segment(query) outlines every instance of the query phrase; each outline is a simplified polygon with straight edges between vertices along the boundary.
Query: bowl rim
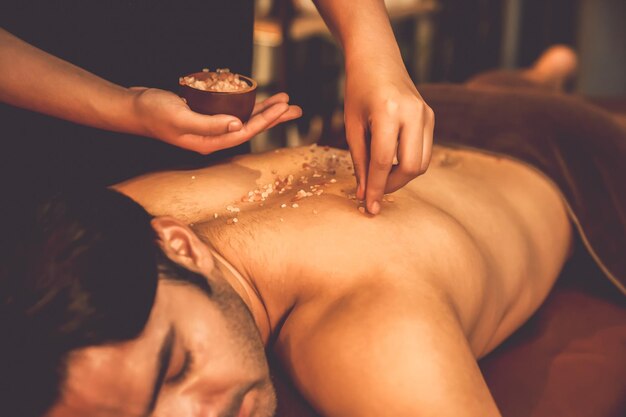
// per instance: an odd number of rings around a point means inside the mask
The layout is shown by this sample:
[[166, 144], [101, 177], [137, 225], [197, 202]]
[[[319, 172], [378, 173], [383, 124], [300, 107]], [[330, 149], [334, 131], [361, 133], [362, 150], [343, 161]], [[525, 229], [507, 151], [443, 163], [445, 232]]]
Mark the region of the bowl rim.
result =
[[[243, 90], [233, 91], [209, 91], [195, 88], [186, 84], [180, 84], [181, 87], [185, 87], [197, 92], [205, 93], [221, 95], [232, 95], [243, 94], [248, 93], [257, 89], [258, 83], [252, 78], [241, 74], [233, 73], [243, 79], [250, 84], [249, 88]], [[216, 71], [198, 71], [181, 77], [178, 79], [184, 79], [184, 77], [188, 77], [195, 76], [201, 74], [205, 74]]]

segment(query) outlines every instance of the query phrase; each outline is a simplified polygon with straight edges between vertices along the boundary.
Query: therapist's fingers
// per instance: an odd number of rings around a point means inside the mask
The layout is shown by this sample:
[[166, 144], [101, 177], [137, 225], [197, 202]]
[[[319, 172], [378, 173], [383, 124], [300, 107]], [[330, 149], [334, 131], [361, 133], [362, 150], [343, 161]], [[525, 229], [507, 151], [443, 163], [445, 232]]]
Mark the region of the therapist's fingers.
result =
[[358, 120], [351, 120], [346, 117], [346, 138], [349, 148], [353, 164], [357, 184], [356, 197], [360, 200], [365, 200], [365, 189], [367, 181], [368, 157], [368, 148], [369, 144], [366, 135], [366, 131], [363, 124]]
[[260, 102], [256, 103], [252, 112], [252, 117], [267, 109], [273, 105], [281, 102], [288, 103], [289, 101], [289, 96], [285, 93], [278, 93]]
[[[184, 132], [204, 136], [215, 136], [227, 133], [239, 131], [244, 125], [238, 118], [228, 115], [217, 115], [207, 116], [192, 111], [183, 113], [180, 123], [179, 129]], [[288, 103], [289, 98], [287, 94], [283, 93], [279, 93], [255, 105], [251, 118], [263, 113], [276, 104], [284, 103]], [[300, 117], [301, 113], [301, 109], [297, 106], [291, 106], [286, 113], [282, 116], [282, 120], [276, 120], [268, 128], [275, 126], [277, 124]]]
[[429, 165], [432, 153], [434, 126], [435, 120], [434, 113], [430, 107], [426, 105], [423, 109], [421, 117], [415, 118], [406, 122], [401, 131], [398, 152], [398, 157], [399, 163], [393, 168], [388, 180], [385, 192], [391, 193], [401, 188], [416, 177], [425, 173]]
[[426, 106], [425, 113], [425, 119], [424, 130], [423, 139], [424, 137], [423, 147], [421, 169], [422, 173], [426, 172], [429, 166], [431, 160], [432, 154], [432, 150], [434, 138], [435, 116], [434, 111], [428, 106]]
[[290, 111], [290, 106], [284, 102], [278, 102], [261, 112], [251, 117], [244, 125], [243, 129], [239, 132], [234, 133], [246, 136], [251, 135], [251, 137], [267, 129], [284, 115]]
[[243, 128], [243, 123], [235, 116], [223, 114], [217, 115], [205, 115], [191, 111], [185, 110], [179, 114], [175, 122], [177, 130], [186, 134], [193, 134], [203, 136], [216, 136], [231, 132], [237, 131]]
[[267, 129], [272, 128], [277, 125], [288, 121], [296, 119], [302, 116], [302, 109], [298, 106], [294, 105], [290, 105], [288, 110], [275, 121], [268, 126]]
[[289, 110], [289, 105], [283, 102], [279, 102], [260, 113], [254, 116], [238, 130], [233, 132], [214, 135], [185, 134], [180, 137], [178, 146], [193, 150], [202, 154], [208, 154], [220, 150], [236, 146], [250, 139], [267, 128]]
[[407, 123], [401, 128], [397, 154], [398, 164], [393, 167], [389, 175], [385, 189], [385, 193], [391, 193], [401, 188], [423, 172], [421, 169], [423, 158], [423, 140], [424, 126], [421, 120], [416, 120], [415, 123]]
[[372, 214], [378, 214], [380, 211], [382, 198], [384, 194], [388, 177], [392, 168], [393, 160], [396, 153], [399, 129], [399, 125], [396, 118], [382, 116], [372, 120], [371, 127], [371, 152], [367, 177], [366, 194], [366, 203], [368, 212]]

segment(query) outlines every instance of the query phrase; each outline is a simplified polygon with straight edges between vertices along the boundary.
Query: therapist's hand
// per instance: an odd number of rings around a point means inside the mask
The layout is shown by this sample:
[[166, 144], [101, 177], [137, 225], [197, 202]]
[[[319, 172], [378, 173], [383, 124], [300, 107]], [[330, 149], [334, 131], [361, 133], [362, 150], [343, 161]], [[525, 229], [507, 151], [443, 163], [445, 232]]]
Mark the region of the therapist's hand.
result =
[[[367, 211], [374, 215], [380, 212], [382, 198], [384, 194], [396, 191], [418, 176], [425, 172], [430, 162], [435, 119], [433, 111], [424, 101], [411, 80], [403, 64], [381, 59], [370, 59], [360, 62], [356, 60], [346, 65], [345, 119], [347, 140], [355, 167], [357, 182], [357, 198], [366, 200]], [[396, 155], [398, 161], [398, 165], [393, 165]]]
[[259, 133], [278, 124], [300, 117], [302, 112], [298, 106], [288, 105], [289, 97], [284, 93], [277, 94], [261, 102], [257, 103], [250, 118], [246, 123], [242, 123], [237, 117], [229, 115], [220, 115], [208, 116], [193, 112], [181, 98], [174, 93], [157, 89], [138, 87], [134, 87], [129, 90], [134, 93], [134, 116], [139, 121], [141, 134], [158, 139], [173, 145], [203, 154], [208, 154], [223, 149], [233, 147], [247, 141]]

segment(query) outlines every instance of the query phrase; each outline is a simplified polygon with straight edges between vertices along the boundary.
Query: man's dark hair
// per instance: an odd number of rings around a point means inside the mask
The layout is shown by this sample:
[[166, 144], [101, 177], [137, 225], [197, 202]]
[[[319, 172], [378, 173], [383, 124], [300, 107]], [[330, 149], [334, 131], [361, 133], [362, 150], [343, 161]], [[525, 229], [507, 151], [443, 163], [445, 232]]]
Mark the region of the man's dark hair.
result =
[[143, 330], [153, 305], [157, 287], [158, 263], [167, 262], [158, 247], [149, 216], [142, 207], [127, 197], [108, 189], [93, 189], [58, 193], [35, 204], [2, 208], [5, 227], [0, 246], [0, 412], [4, 415], [19, 417], [40, 417], [58, 400], [66, 375], [66, 362], [70, 351], [84, 347], [126, 341], [136, 338]]

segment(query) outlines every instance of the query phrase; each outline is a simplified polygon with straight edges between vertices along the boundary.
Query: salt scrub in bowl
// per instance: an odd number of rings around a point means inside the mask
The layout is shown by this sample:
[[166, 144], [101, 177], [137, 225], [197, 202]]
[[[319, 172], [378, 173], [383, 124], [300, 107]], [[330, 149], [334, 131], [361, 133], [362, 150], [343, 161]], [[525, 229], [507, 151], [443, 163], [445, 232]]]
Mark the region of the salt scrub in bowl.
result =
[[205, 79], [199, 79], [192, 75], [181, 78], [179, 81], [181, 85], [186, 85], [193, 88], [205, 91], [222, 92], [242, 91], [251, 88], [251, 85], [244, 81], [239, 74], [231, 73], [229, 69], [218, 69], [214, 72], [212, 72], [207, 69], [203, 69], [203, 73], [209, 74]]
[[242, 75], [232, 73], [227, 69], [219, 69], [214, 72], [207, 70], [187, 75], [179, 78], [180, 90], [180, 95], [184, 98], [191, 109], [196, 112], [208, 115], [227, 114], [238, 117], [242, 122], [246, 122], [249, 118], [255, 105], [257, 84], [253, 79]]

